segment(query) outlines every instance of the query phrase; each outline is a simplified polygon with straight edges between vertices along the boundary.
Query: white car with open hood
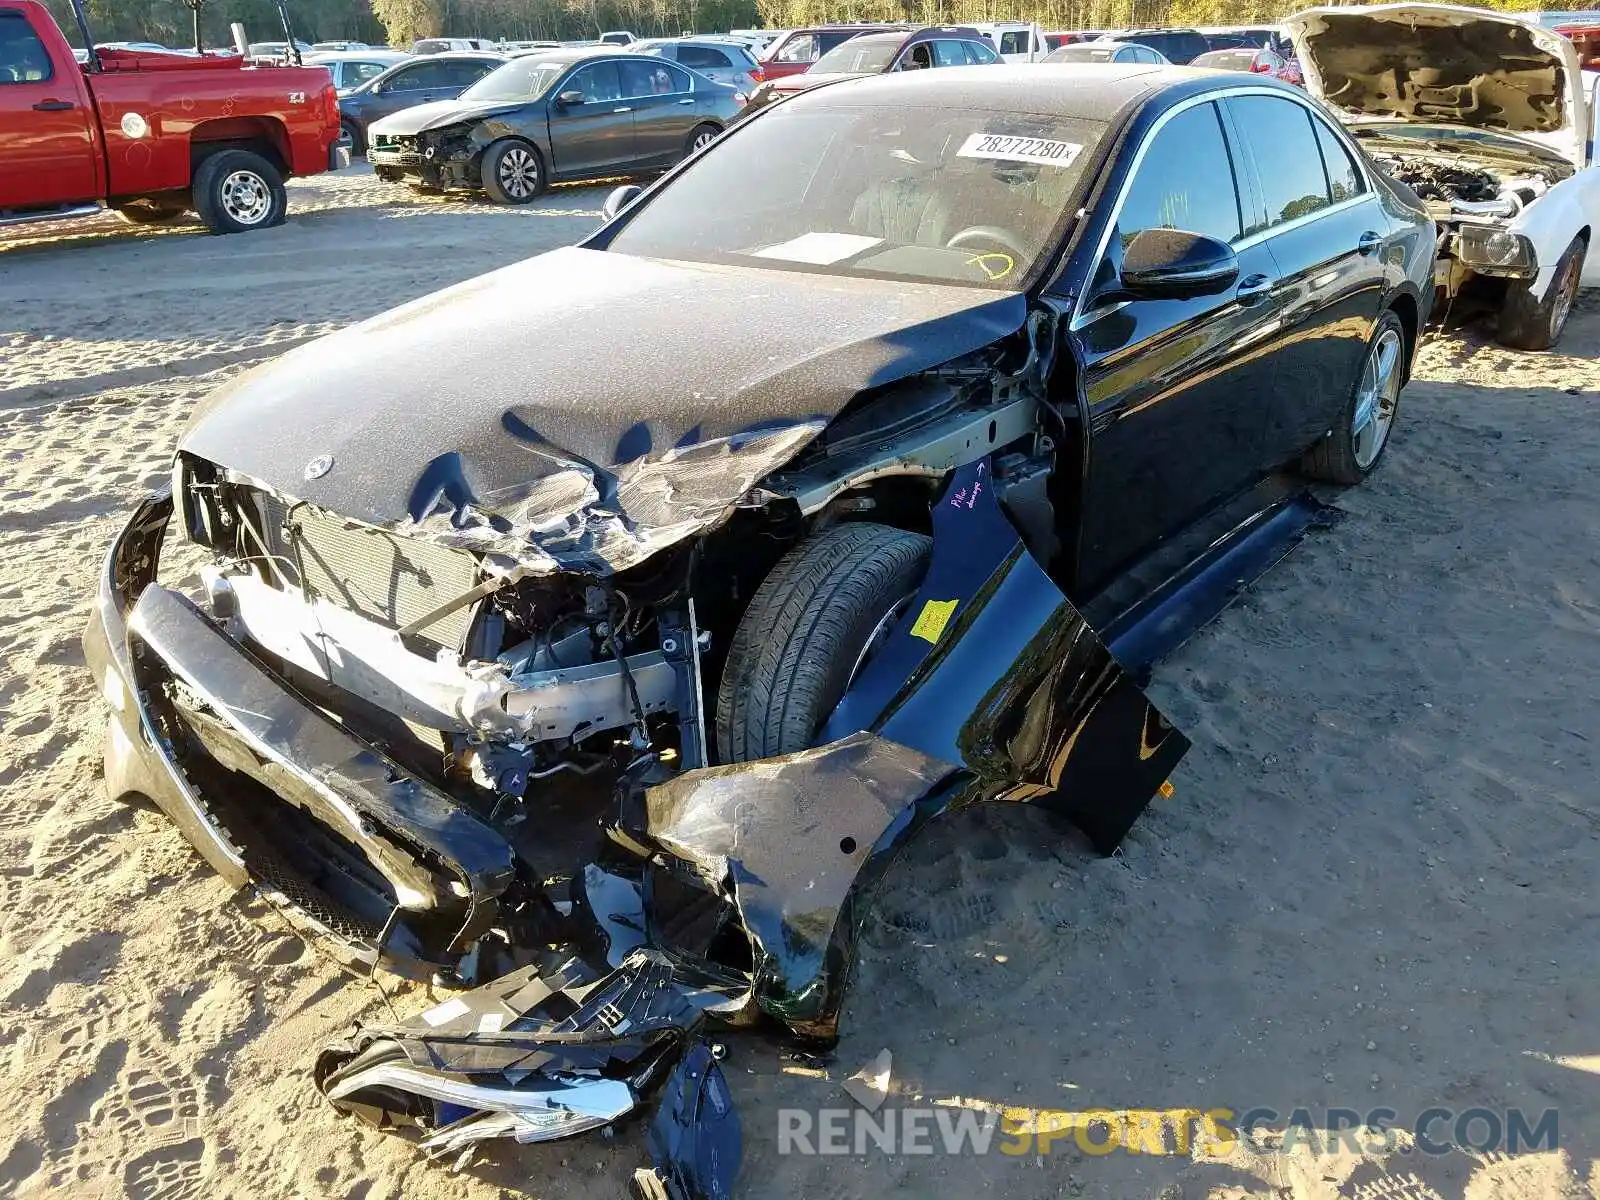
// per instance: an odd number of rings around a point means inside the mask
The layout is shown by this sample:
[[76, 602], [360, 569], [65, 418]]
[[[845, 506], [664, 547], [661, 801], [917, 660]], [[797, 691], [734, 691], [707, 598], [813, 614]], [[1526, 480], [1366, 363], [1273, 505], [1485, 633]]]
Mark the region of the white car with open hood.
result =
[[1298, 50], [1307, 90], [1331, 109], [1382, 168], [1411, 187], [1426, 204], [1438, 227], [1437, 284], [1449, 299], [1490, 301], [1500, 309], [1499, 338], [1504, 344], [1525, 349], [1547, 349], [1559, 338], [1580, 285], [1600, 286], [1600, 257], [1594, 238], [1600, 231], [1600, 168], [1594, 163], [1600, 88], [1585, 80], [1571, 42], [1558, 34], [1513, 16], [1450, 5], [1404, 4], [1305, 10], [1284, 22]]

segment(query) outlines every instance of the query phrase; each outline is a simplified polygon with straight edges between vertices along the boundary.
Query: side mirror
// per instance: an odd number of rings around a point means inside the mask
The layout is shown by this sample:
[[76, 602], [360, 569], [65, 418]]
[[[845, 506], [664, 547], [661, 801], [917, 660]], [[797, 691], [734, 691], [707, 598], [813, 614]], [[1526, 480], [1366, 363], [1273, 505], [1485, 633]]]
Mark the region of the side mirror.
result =
[[1137, 298], [1179, 298], [1215, 294], [1225, 289], [1238, 278], [1239, 266], [1234, 250], [1226, 242], [1207, 236], [1174, 229], [1156, 228], [1139, 232], [1124, 249], [1120, 279], [1122, 290]]
[[577, 90], [569, 90], [561, 93], [556, 97], [557, 104], [563, 107], [585, 103], [584, 92]]
[[642, 193], [643, 188], [639, 185], [624, 185], [613, 190], [603, 203], [602, 212], [603, 219], [608, 222], [614, 219]]

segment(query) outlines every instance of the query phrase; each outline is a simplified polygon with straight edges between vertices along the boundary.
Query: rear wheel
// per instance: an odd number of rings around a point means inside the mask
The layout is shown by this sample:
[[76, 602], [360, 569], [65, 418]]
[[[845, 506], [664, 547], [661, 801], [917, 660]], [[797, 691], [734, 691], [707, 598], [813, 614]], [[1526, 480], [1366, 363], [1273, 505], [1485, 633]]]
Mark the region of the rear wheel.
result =
[[134, 225], [145, 225], [169, 223], [184, 217], [189, 209], [183, 206], [147, 200], [139, 200], [115, 207], [121, 220]]
[[537, 150], [523, 142], [507, 140], [492, 144], [482, 157], [481, 177], [484, 190], [495, 203], [518, 205], [529, 203], [543, 191], [546, 185], [544, 169]]
[[719, 135], [720, 131], [715, 125], [704, 124], [693, 128], [685, 144], [684, 158], [686, 158], [698, 152], [715, 140]]
[[1388, 441], [1406, 372], [1407, 340], [1402, 322], [1392, 310], [1386, 310], [1377, 322], [1351, 396], [1338, 425], [1305, 456], [1301, 469], [1312, 478], [1340, 484], [1355, 484], [1365, 478], [1376, 465]]
[[352, 156], [365, 154], [366, 146], [359, 127], [352, 121], [348, 119], [343, 119], [340, 126], [340, 142], [348, 148]]
[[210, 232], [220, 234], [247, 231], [281, 224], [286, 214], [287, 199], [281, 175], [273, 165], [260, 155], [241, 149], [219, 150], [204, 159], [194, 174], [193, 195], [196, 211]]
[[758, 588], [738, 626], [724, 667], [718, 697], [716, 732], [720, 762], [748, 761], [807, 748], [876, 645], [914, 593], [925, 573], [932, 543], [928, 537], [877, 524], [849, 522], [820, 532], [788, 551]]
[[1509, 281], [1499, 320], [1498, 341], [1509, 347], [1530, 350], [1544, 350], [1553, 347], [1563, 331], [1579, 289], [1586, 244], [1581, 235], [1574, 238], [1557, 262], [1551, 282], [1542, 300], [1534, 297], [1525, 282], [1518, 280]]

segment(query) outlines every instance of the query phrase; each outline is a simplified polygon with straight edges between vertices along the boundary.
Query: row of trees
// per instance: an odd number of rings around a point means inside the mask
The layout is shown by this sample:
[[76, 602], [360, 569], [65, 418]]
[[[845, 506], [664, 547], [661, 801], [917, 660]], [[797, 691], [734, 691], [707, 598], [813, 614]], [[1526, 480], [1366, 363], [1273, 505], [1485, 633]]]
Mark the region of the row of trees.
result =
[[[897, 20], [931, 24], [1032, 18], [1048, 28], [1099, 28], [1256, 22], [1271, 19], [1313, 2], [1297, 0], [287, 0], [297, 35], [311, 41], [346, 39], [406, 46], [419, 37], [445, 35], [514, 39], [581, 39], [609, 29], [629, 29], [644, 36], [759, 26], [783, 27], [852, 20]], [[229, 22], [242, 21], [253, 40], [271, 40], [282, 36], [273, 0], [85, 0], [95, 33], [102, 40], [151, 40], [180, 47], [191, 42], [192, 9], [197, 8], [206, 45], [227, 45]], [[1488, 7], [1529, 10], [1543, 7], [1546, 0], [1492, 0]], [[72, 28], [68, 0], [48, 0], [64, 28]], [[1573, 7], [1596, 7], [1596, 0], [1585, 0]]]

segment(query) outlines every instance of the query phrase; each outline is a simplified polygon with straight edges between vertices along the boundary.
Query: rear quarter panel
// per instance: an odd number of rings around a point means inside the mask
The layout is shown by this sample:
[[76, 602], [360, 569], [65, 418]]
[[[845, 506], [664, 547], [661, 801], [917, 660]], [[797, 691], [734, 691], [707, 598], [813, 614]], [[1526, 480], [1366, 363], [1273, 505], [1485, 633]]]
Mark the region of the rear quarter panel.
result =
[[197, 142], [262, 138], [270, 142], [290, 174], [311, 174], [328, 169], [328, 148], [338, 137], [337, 110], [330, 123], [322, 93], [332, 80], [326, 67], [249, 67], [236, 69], [213, 68], [191, 71], [113, 72], [90, 77], [102, 119], [109, 176], [108, 193], [113, 197], [189, 188], [191, 177], [191, 146]]

